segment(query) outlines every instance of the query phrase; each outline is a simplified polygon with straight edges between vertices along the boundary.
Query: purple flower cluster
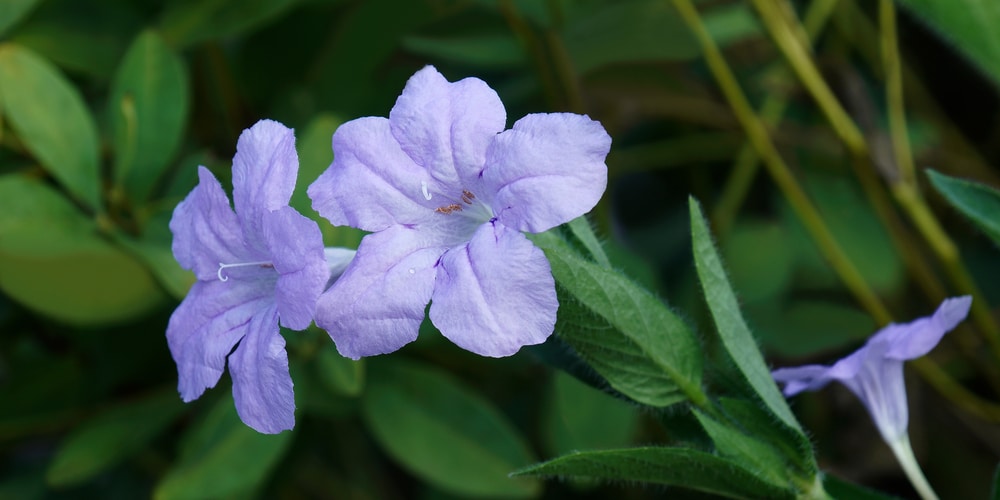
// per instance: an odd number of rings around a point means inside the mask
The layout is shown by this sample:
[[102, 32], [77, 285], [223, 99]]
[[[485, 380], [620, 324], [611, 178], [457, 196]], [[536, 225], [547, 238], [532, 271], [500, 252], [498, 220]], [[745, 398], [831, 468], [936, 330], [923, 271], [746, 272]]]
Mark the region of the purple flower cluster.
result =
[[293, 428], [295, 404], [280, 325], [297, 331], [307, 328], [313, 320], [329, 333], [342, 355], [353, 358], [392, 352], [415, 339], [428, 302], [430, 319], [445, 336], [464, 349], [486, 356], [509, 356], [524, 346], [544, 342], [553, 331], [558, 304], [548, 260], [521, 232], [542, 232], [584, 214], [596, 205], [606, 186], [607, 168], [604, 162], [612, 141], [600, 124], [584, 116], [564, 113], [527, 115], [505, 131], [506, 112], [496, 93], [480, 80], [472, 78], [450, 83], [431, 66], [413, 74], [387, 118], [367, 117], [344, 123], [333, 136], [334, 163], [307, 190], [316, 210], [335, 225], [347, 225], [370, 231], [356, 251], [324, 247], [318, 225], [288, 206], [298, 171], [293, 131], [276, 122], [263, 120], [241, 134], [233, 164], [233, 209], [215, 176], [200, 166], [198, 185], [175, 210], [170, 226], [174, 234], [173, 251], [178, 262], [198, 279], [169, 321], [166, 338], [179, 371], [179, 392], [189, 402], [217, 383], [228, 361], [236, 407], [243, 421], [260, 432], [274, 433]]

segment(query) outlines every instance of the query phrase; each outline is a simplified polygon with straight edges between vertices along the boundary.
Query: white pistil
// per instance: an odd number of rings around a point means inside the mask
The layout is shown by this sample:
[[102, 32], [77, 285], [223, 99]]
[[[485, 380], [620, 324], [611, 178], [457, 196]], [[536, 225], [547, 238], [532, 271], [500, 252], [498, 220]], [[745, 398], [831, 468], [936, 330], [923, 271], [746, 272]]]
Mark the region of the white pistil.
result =
[[428, 185], [426, 181], [421, 181], [421, 190], [424, 197], [428, 201], [432, 199], [432, 195], [428, 190]]
[[228, 281], [229, 277], [223, 275], [222, 271], [226, 268], [234, 267], [257, 266], [264, 268], [273, 268], [273, 263], [268, 261], [257, 261], [259, 262], [235, 263], [231, 264], [219, 263], [219, 268], [217, 272], [218, 279], [223, 282]]

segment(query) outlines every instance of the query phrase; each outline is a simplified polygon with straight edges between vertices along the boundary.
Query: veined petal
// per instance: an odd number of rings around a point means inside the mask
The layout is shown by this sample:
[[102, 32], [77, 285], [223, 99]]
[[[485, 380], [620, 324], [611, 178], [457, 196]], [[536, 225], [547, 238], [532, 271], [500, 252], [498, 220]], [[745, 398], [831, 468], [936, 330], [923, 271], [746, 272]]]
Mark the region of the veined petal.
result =
[[365, 236], [354, 259], [339, 279], [318, 298], [316, 324], [328, 332], [342, 355], [352, 359], [391, 352], [416, 339], [425, 308], [430, 298], [435, 277], [435, 264], [445, 249], [427, 244], [419, 232], [404, 226], [394, 226], [383, 231]]
[[891, 442], [907, 432], [908, 420], [908, 409], [902, 361], [878, 357], [867, 357], [855, 376], [840, 381], [856, 394], [868, 410], [881, 434], [887, 442]]
[[500, 357], [515, 354], [522, 346], [543, 343], [553, 331], [558, 305], [551, 270], [543, 252], [520, 233], [495, 222], [481, 225], [467, 245], [451, 249], [442, 256], [436, 281], [429, 314], [432, 321], [445, 336], [462, 348], [484, 356]]
[[433, 66], [427, 66], [410, 77], [390, 113], [389, 119], [393, 135], [410, 158], [428, 170], [435, 179], [453, 188], [457, 197], [463, 188], [474, 189], [484, 164], [487, 147], [495, 135], [504, 129], [506, 122], [506, 111], [496, 92], [480, 79], [467, 78], [451, 84]]
[[384, 118], [366, 117], [350, 121], [340, 126], [333, 136], [334, 161], [320, 177], [310, 185], [307, 192], [316, 211], [335, 225], [348, 225], [368, 231], [380, 231], [394, 224], [416, 224], [434, 215], [433, 209], [440, 204], [440, 199], [428, 199], [424, 194], [433, 180], [428, 172], [405, 154], [390, 131], [389, 121]]
[[503, 224], [521, 231], [541, 232], [571, 220], [591, 210], [597, 203], [606, 188], [607, 176], [606, 156], [610, 150], [611, 139], [601, 124], [585, 116], [566, 113], [531, 114], [517, 121], [512, 128], [497, 135], [487, 151], [486, 166], [482, 173], [484, 189], [492, 197], [491, 205], [498, 218]]
[[901, 360], [914, 359], [925, 355], [937, 345], [945, 334], [956, 327], [968, 315], [972, 301], [972, 296], [963, 296], [945, 300], [931, 317], [922, 318], [907, 324], [893, 325], [887, 329], [886, 340], [890, 343], [885, 356], [892, 359]]
[[277, 309], [272, 305], [256, 312], [247, 326], [247, 334], [229, 357], [230, 374], [233, 381], [233, 394], [237, 411], [242, 421], [260, 433], [274, 434], [294, 427], [294, 403], [293, 386], [289, 371], [285, 342], [279, 331]]
[[263, 216], [267, 212], [287, 205], [294, 190], [298, 169], [298, 162], [293, 131], [280, 123], [270, 120], [262, 120], [240, 134], [233, 162], [233, 196], [236, 213], [240, 220], [249, 244], [263, 249]]
[[225, 367], [226, 357], [239, 340], [246, 335], [252, 317], [270, 304], [272, 291], [271, 286], [256, 286], [251, 282], [240, 282], [233, 280], [225, 282], [214, 279], [196, 282], [170, 318], [166, 332], [169, 348], [178, 368], [179, 380], [178, 388], [183, 400], [189, 402], [199, 397], [204, 391], [217, 383]]
[[257, 260], [245, 244], [240, 225], [219, 182], [206, 167], [198, 166], [199, 183], [175, 209], [169, 225], [173, 235], [172, 250], [175, 257], [183, 268], [193, 270], [199, 280], [216, 280], [220, 263]]
[[295, 330], [306, 329], [312, 321], [318, 297], [325, 289], [330, 276], [330, 269], [327, 263], [321, 233], [316, 222], [303, 216], [292, 208], [286, 206], [264, 215], [264, 235], [275, 269], [279, 274], [275, 290], [275, 301], [282, 325]]

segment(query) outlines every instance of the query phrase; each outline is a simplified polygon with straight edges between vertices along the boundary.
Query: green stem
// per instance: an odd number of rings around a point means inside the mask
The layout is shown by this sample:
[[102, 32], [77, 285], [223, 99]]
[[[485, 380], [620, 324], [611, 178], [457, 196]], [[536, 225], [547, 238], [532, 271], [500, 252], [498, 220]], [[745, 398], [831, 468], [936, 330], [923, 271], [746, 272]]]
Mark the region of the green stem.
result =
[[[751, 143], [746, 143], [740, 150], [731, 170], [712, 215], [712, 219], [719, 238], [725, 237], [746, 197], [759, 169], [760, 159]], [[811, 3], [805, 15], [803, 24], [806, 40], [811, 43], [818, 35], [830, 18], [837, 0], [818, 0]], [[767, 125], [772, 127], [779, 123], [787, 107], [787, 99], [783, 95], [769, 94], [760, 109], [759, 116]]]
[[770, 138], [766, 127], [753, 111], [728, 65], [701, 20], [700, 16], [690, 0], [672, 0], [675, 6], [700, 43], [709, 68], [738, 119], [771, 175], [818, 245], [821, 251], [844, 282], [867, 311], [881, 324], [890, 323], [891, 316], [843, 251], [780, 155]]

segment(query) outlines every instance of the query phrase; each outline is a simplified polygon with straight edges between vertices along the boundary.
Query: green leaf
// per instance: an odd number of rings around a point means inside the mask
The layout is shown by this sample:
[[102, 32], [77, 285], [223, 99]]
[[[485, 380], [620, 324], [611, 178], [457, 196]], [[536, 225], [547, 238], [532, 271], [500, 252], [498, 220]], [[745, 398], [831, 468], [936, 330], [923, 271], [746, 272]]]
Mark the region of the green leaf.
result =
[[[701, 56], [700, 47], [676, 12], [667, 3], [654, 0], [640, 0], [627, 2], [604, 2], [568, 22], [563, 34], [564, 40], [575, 69], [582, 74], [612, 63], [627, 63], [688, 60]], [[733, 6], [712, 9], [704, 13], [706, 27], [720, 45], [724, 46], [750, 35], [758, 33], [760, 29], [747, 5], [737, 4]]]
[[443, 490], [465, 497], [498, 496], [524, 498], [536, 495], [541, 490], [538, 481], [508, 478], [509, 472], [535, 460], [523, 438], [489, 403], [445, 374], [432, 368], [401, 361], [397, 358], [390, 362], [375, 364], [370, 372], [370, 382], [363, 399], [364, 417], [375, 438], [386, 452], [415, 475]]
[[702, 426], [711, 438], [717, 451], [723, 456], [728, 458], [752, 471], [760, 478], [777, 487], [788, 487], [789, 481], [784, 462], [776, 450], [753, 436], [744, 433], [726, 423], [720, 422], [696, 409], [695, 414]]
[[485, 34], [469, 36], [430, 37], [414, 36], [405, 37], [400, 41], [404, 49], [425, 57], [446, 62], [487, 69], [507, 69], [525, 67], [528, 61], [518, 40], [509, 33]]
[[268, 435], [259, 433], [244, 424], [237, 415], [232, 397], [227, 395], [221, 398], [208, 414], [197, 420], [197, 426], [189, 431], [182, 442], [180, 457], [155, 488], [153, 497], [158, 500], [183, 499], [187, 500], [217, 498], [232, 495], [239, 497], [249, 497], [251, 492], [266, 481], [270, 472], [285, 454], [294, 434], [290, 432]]
[[740, 292], [740, 298], [746, 303], [770, 301], [784, 293], [790, 287], [793, 273], [794, 253], [785, 229], [780, 224], [759, 220], [750, 219], [739, 221], [725, 240], [722, 248], [732, 282]]
[[184, 298], [195, 281], [193, 272], [183, 269], [174, 257], [171, 246], [173, 237], [169, 227], [169, 222], [172, 215], [172, 209], [158, 211], [146, 221], [141, 234], [137, 239], [120, 231], [115, 231], [112, 235], [117, 243], [134, 257], [143, 263], [166, 291], [173, 297], [179, 300]]
[[0, 35], [20, 21], [23, 17], [27, 15], [30, 11], [38, 2], [38, 0], [6, 0], [0, 3]]
[[825, 351], [846, 347], [851, 344], [857, 344], [871, 335], [877, 326], [871, 317], [855, 306], [826, 301], [803, 299], [796, 299], [788, 304], [769, 302], [748, 306], [747, 313], [755, 327], [755, 331], [768, 352], [791, 358], [813, 355]]
[[40, 163], [73, 194], [92, 209], [98, 209], [101, 205], [98, 153], [98, 139], [94, 122], [79, 93], [52, 65], [29, 50], [13, 44], [1, 44], [0, 49], [0, 105], [4, 114], [21, 141]]
[[625, 449], [571, 453], [555, 459], [528, 467], [515, 472], [513, 476], [566, 476], [598, 479], [615, 482], [640, 482], [682, 487], [724, 497], [737, 498], [762, 498], [779, 499], [794, 498], [790, 490], [779, 488], [762, 480], [733, 461], [693, 449], [656, 447], [641, 447]]
[[998, 465], [994, 472], [991, 489], [990, 500], [1000, 500], [1000, 465]]
[[995, 83], [1000, 84], [1000, 38], [996, 34], [996, 26], [1000, 25], [1000, 3], [993, 0], [897, 0], [903, 5], [952, 43], [955, 48], [971, 60], [977, 67], [994, 80]]
[[638, 414], [635, 407], [593, 388], [562, 372], [556, 372], [553, 379], [550, 399], [551, 407], [546, 414], [544, 435], [547, 439], [548, 450], [553, 454], [560, 454], [578, 450], [609, 449], [628, 445], [638, 426]]
[[698, 275], [710, 310], [716, 325], [722, 343], [752, 388], [773, 413], [788, 426], [801, 433], [802, 430], [772, 378], [755, 341], [741, 314], [735, 295], [729, 283], [698, 202], [692, 196], [689, 200], [694, 257]]
[[107, 410], [76, 427], [63, 443], [56, 456], [49, 466], [46, 477], [49, 484], [54, 487], [64, 487], [81, 483], [104, 471], [143, 448], [150, 441], [162, 432], [186, 408], [174, 389], [152, 395], [136, 401], [131, 401]]
[[365, 383], [365, 365], [363, 359], [355, 361], [341, 356], [332, 345], [326, 343], [319, 351], [316, 357], [315, 368], [319, 379], [327, 389], [336, 394], [344, 396], [357, 396], [362, 393]]
[[155, 31], [147, 30], [137, 36], [125, 56], [114, 78], [108, 106], [115, 155], [114, 174], [116, 185], [121, 185], [132, 202], [139, 204], [146, 201], [176, 152], [181, 140], [188, 112], [187, 76], [184, 64]]
[[774, 419], [771, 413], [754, 402], [738, 399], [722, 397], [718, 400], [726, 415], [742, 429], [745, 434], [771, 446], [789, 466], [783, 468], [788, 472], [798, 474], [802, 483], [812, 484], [819, 471], [815, 459], [812, 444], [803, 434]]
[[533, 240], [545, 251], [557, 284], [557, 292], [560, 305], [556, 325], [556, 333], [576, 350], [582, 358], [607, 380], [612, 387], [636, 401], [650, 406], [663, 407], [684, 400], [691, 394], [700, 393], [702, 353], [691, 332], [682, 320], [654, 296], [618, 272], [597, 265], [573, 252], [553, 232], [533, 236]]
[[333, 159], [331, 142], [333, 134], [343, 121], [329, 114], [319, 114], [297, 138], [297, 150], [299, 155], [300, 165], [298, 178], [300, 179], [289, 204], [307, 217], [318, 222], [322, 233], [325, 245], [352, 248], [357, 248], [364, 233], [360, 230], [346, 226], [334, 226], [312, 209], [312, 202], [307, 193], [308, 185], [322, 174], [330, 165]]
[[597, 263], [606, 268], [610, 268], [611, 264], [602, 246], [588, 220], [585, 215], [570, 221], [567, 225], [573, 235], [583, 246], [594, 259]]
[[13, 298], [29, 307], [58, 320], [81, 325], [100, 324], [127, 319], [144, 313], [161, 302], [163, 296], [150, 274], [136, 261], [98, 236], [96, 224], [84, 216], [66, 199], [39, 180], [12, 174], [0, 177], [0, 288]]
[[928, 169], [927, 172], [932, 184], [943, 197], [954, 207], [966, 216], [999, 246], [1000, 244], [1000, 191], [980, 183], [947, 176], [932, 170]]
[[168, 3], [161, 22], [161, 30], [168, 43], [181, 48], [209, 40], [231, 37], [264, 24], [282, 14], [296, 4], [298, 0], [183, 0]]

